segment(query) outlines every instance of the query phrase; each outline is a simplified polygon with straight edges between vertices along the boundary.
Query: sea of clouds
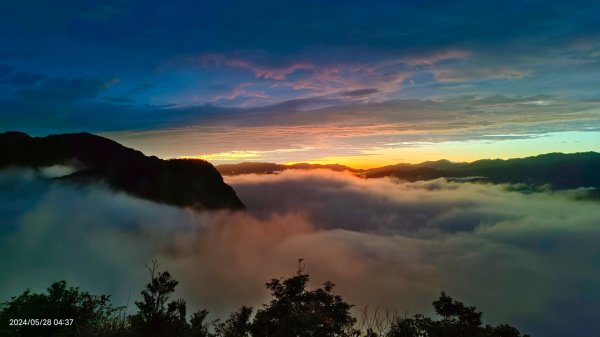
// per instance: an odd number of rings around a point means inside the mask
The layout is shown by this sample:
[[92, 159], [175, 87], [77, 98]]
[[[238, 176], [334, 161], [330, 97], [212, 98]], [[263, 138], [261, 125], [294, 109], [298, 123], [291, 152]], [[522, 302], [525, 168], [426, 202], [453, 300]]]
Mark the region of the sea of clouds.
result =
[[488, 324], [509, 323], [534, 336], [591, 336], [600, 326], [597, 316], [600, 308], [600, 202], [579, 198], [581, 191], [521, 193], [505, 185], [448, 182], [442, 179], [424, 182], [407, 183], [386, 178], [364, 180], [345, 173], [326, 171], [288, 171], [275, 175], [247, 175], [226, 178], [249, 209], [244, 212], [199, 212], [162, 205], [114, 192], [103, 186], [76, 186], [48, 182], [46, 175], [22, 168], [0, 171], [0, 301], [6, 300], [27, 288], [42, 292], [51, 282], [63, 279], [87, 291], [113, 294], [113, 304], [132, 306], [148, 279], [144, 265], [156, 259], [180, 281], [177, 295], [185, 298], [192, 309], [207, 308], [217, 317], [223, 317], [241, 305], [259, 306], [269, 299], [263, 284], [272, 278], [295, 275], [298, 258], [303, 258], [314, 287], [329, 279], [337, 285], [336, 292], [359, 309], [367, 305], [410, 313], [431, 313], [431, 303], [441, 290], [466, 303], [480, 307]]

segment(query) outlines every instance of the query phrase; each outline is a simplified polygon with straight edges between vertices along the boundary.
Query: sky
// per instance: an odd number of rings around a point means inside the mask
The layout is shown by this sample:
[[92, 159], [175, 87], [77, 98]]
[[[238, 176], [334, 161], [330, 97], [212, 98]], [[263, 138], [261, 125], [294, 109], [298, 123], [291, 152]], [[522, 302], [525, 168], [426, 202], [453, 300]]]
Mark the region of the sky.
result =
[[[360, 168], [435, 160], [469, 161], [486, 158], [514, 158], [553, 152], [600, 151], [600, 1], [517, 1], [322, 1], [135, 1], [23, 0], [0, 2], [0, 131], [23, 131], [36, 136], [69, 132], [93, 132], [160, 158], [199, 157], [216, 164], [248, 161], [338, 163]], [[460, 183], [439, 180], [408, 183], [387, 178], [363, 180], [345, 173], [322, 171], [285, 171], [279, 175], [224, 177], [248, 207], [247, 212], [199, 212], [158, 204], [93, 185], [81, 187], [47, 183], [43, 171], [13, 168], [0, 171], [0, 303], [28, 287], [38, 292], [60, 278], [91, 292], [112, 294], [115, 305], [131, 305], [148, 279], [143, 265], [155, 258], [181, 282], [178, 294], [188, 299], [191, 308], [206, 308], [221, 319], [241, 305], [259, 306], [269, 300], [263, 283], [274, 277], [293, 275], [298, 257], [305, 257], [314, 283], [330, 280], [337, 284], [336, 290], [359, 308], [367, 304], [431, 314], [431, 302], [443, 291], [483, 311], [486, 323], [510, 323], [531, 336], [596, 336], [600, 308], [598, 202], [584, 198], [587, 190], [517, 192], [524, 186]]]
[[82, 131], [100, 134], [161, 158], [200, 157], [217, 164], [243, 161], [340, 163], [360, 167], [446, 158], [455, 161], [526, 156], [549, 152], [600, 151], [600, 4], [596, 1], [521, 1], [508, 4], [496, 1], [272, 1], [24, 1], [0, 2], [0, 130], [19, 130], [35, 135]]

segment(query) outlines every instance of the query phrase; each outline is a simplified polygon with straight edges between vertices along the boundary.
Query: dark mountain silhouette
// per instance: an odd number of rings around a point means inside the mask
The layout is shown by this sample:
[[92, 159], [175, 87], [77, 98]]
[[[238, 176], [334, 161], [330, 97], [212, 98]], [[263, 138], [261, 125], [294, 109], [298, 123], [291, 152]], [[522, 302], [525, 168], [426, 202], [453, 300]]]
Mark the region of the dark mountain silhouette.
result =
[[600, 154], [593, 152], [571, 154], [553, 153], [524, 158], [504, 160], [497, 159], [493, 160], [480, 160], [470, 163], [453, 163], [445, 161], [427, 162], [415, 165], [392, 166], [367, 170], [361, 174], [367, 178], [373, 178], [391, 176], [410, 181], [443, 177], [452, 179], [461, 180], [456, 178], [485, 180], [495, 183], [522, 183], [536, 185], [543, 185], [547, 184], [556, 189], [564, 189], [582, 187], [589, 187], [600, 188]]
[[25, 133], [15, 132], [0, 133], [0, 169], [15, 166], [21, 167], [40, 168], [56, 165], [66, 165], [75, 167], [77, 172], [55, 179], [57, 180], [83, 184], [98, 182], [103, 182], [115, 190], [123, 191], [138, 197], [166, 204], [197, 209], [243, 209], [244, 205], [230, 186], [224, 183], [221, 175], [210, 163], [200, 160], [187, 160], [183, 159], [163, 160], [153, 156], [148, 158], [143, 153], [126, 147], [106, 138], [87, 133], [60, 134], [43, 137], [31, 137]]
[[292, 169], [301, 170], [326, 169], [339, 172], [343, 171], [347, 171], [355, 173], [362, 172], [361, 170], [338, 164], [319, 164], [299, 163], [288, 165], [282, 164], [255, 162], [244, 162], [242, 163], [217, 165], [216, 167], [219, 172], [224, 175], [256, 174], [272, 174], [274, 173]]
[[553, 187], [559, 189], [582, 187], [591, 187], [600, 188], [600, 153], [592, 152], [570, 154], [554, 153], [518, 159], [500, 160], [479, 160], [454, 169], [457, 172], [465, 176], [484, 176], [494, 182], [501, 183], [516, 182], [534, 184], [549, 184]]
[[442, 170], [451, 170], [459, 168], [466, 164], [469, 164], [466, 162], [452, 162], [448, 160], [444, 159], [440, 160], [434, 161], [428, 161], [415, 165], [418, 166], [423, 167], [434, 168]]
[[367, 178], [395, 177], [400, 179], [409, 181], [430, 180], [442, 177], [448, 176], [448, 171], [435, 168], [425, 167], [420, 167], [415, 165], [405, 164], [398, 164], [400, 165], [395, 165], [372, 169], [367, 170], [361, 173], [360, 176]]
[[549, 185], [555, 189], [565, 189], [583, 187], [600, 188], [600, 153], [592, 152], [569, 154], [553, 153], [523, 158], [503, 160], [498, 159], [490, 160], [480, 160], [469, 163], [457, 163], [446, 160], [429, 161], [418, 164], [410, 164], [404, 163], [363, 170], [336, 164], [332, 165], [306, 164], [287, 165], [270, 163], [246, 163], [218, 165], [217, 169], [224, 175], [232, 175], [253, 173], [258, 174], [274, 173], [291, 169], [330, 169], [336, 171], [348, 171], [364, 178], [394, 177], [408, 181], [428, 180], [442, 178], [454, 181], [486, 181], [494, 183], [519, 183], [535, 185]]
[[271, 163], [251, 162], [245, 162], [243, 163], [231, 164], [227, 164], [215, 165], [216, 168], [221, 174], [226, 175], [255, 174], [270, 174], [288, 169], [287, 165]]

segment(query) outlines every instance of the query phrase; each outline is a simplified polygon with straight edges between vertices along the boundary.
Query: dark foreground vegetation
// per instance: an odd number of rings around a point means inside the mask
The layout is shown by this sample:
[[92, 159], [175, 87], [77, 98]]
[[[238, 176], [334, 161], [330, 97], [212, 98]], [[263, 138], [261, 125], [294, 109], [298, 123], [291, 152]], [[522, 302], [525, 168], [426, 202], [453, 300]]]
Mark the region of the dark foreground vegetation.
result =
[[[63, 281], [52, 284], [45, 293], [37, 294], [27, 291], [0, 306], [0, 337], [128, 336], [185, 337], [354, 337], [521, 337], [519, 330], [507, 325], [491, 326], [482, 324], [482, 314], [474, 307], [466, 306], [443, 293], [433, 304], [439, 319], [434, 319], [420, 315], [405, 317], [395, 314], [369, 314], [365, 309], [359, 323], [350, 313], [352, 306], [334, 293], [334, 284], [327, 282], [316, 290], [306, 290], [309, 276], [300, 270], [296, 276], [283, 279], [273, 279], [265, 285], [271, 292], [272, 300], [256, 311], [249, 307], [242, 307], [225, 320], [208, 320], [209, 311], [201, 310], [189, 315], [184, 299], [171, 300], [171, 296], [178, 283], [168, 272], [158, 272], [156, 264], [150, 268], [151, 280], [141, 293], [142, 299], [135, 303], [138, 311], [126, 314], [125, 308], [112, 306], [108, 295], [93, 295], [74, 287], [70, 287]], [[27, 321], [28, 325], [9, 325], [11, 318]], [[51, 320], [48, 326], [34, 320], [41, 318]]]

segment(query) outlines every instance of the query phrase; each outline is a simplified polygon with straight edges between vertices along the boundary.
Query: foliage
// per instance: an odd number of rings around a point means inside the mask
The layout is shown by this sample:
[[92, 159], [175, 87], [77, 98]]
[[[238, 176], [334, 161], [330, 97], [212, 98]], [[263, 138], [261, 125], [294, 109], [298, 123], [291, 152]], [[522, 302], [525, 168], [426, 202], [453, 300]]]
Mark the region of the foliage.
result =
[[[109, 296], [103, 295], [92, 295], [75, 287], [67, 287], [65, 280], [52, 284], [44, 294], [34, 294], [28, 289], [20, 295], [3, 304], [0, 313], [0, 336], [10, 337], [15, 336], [26, 337], [51, 336], [55, 337], [80, 336], [105, 336], [108, 331], [115, 329], [115, 313], [121, 309], [110, 306]], [[48, 325], [36, 325], [30, 324], [21, 326], [9, 325], [9, 320], [15, 318], [27, 320], [31, 319], [35, 320], [44, 319], [44, 321], [36, 324], [52, 323]], [[73, 319], [71, 326], [67, 326], [65, 319]]]
[[170, 297], [179, 281], [174, 280], [168, 272], [157, 272], [157, 265], [156, 261], [150, 269], [151, 281], [147, 284], [146, 289], [141, 292], [143, 300], [134, 302], [140, 311], [130, 317], [131, 328], [137, 335], [144, 336], [152, 335], [157, 336], [183, 336], [188, 328], [188, 324], [186, 318], [186, 303], [182, 300], [169, 301]]
[[[521, 333], [516, 329], [507, 325], [501, 325], [494, 327], [487, 325], [482, 325], [482, 313], [477, 311], [477, 307], [467, 306], [460, 302], [456, 301], [442, 292], [439, 298], [432, 303], [436, 312], [443, 319], [436, 321], [418, 314], [411, 318], [394, 318], [389, 332], [386, 337], [459, 337], [463, 336], [476, 337], [521, 337]], [[522, 337], [528, 337], [527, 334]]]
[[206, 322], [206, 319], [209, 313], [207, 310], [203, 309], [193, 314], [190, 319], [190, 329], [188, 333], [188, 337], [211, 337], [210, 331], [210, 327], [212, 324], [212, 322]]
[[[0, 337], [136, 337], [141, 336], [164, 337], [311, 337], [523, 337], [517, 329], [508, 325], [491, 326], [482, 324], [482, 313], [475, 308], [454, 300], [443, 292], [432, 304], [440, 320], [434, 320], [419, 314], [409, 317], [401, 317], [397, 314], [386, 311], [383, 315], [376, 309], [374, 317], [369, 317], [366, 307], [359, 325], [350, 312], [352, 306], [334, 293], [334, 284], [326, 281], [321, 288], [306, 290], [310, 277], [299, 268], [297, 275], [289, 278], [273, 279], [265, 285], [273, 298], [253, 315], [252, 307], [243, 306], [224, 321], [208, 321], [209, 312], [202, 309], [188, 316], [186, 303], [183, 299], [170, 300], [178, 283], [167, 271], [159, 272], [156, 262], [149, 269], [150, 281], [141, 293], [142, 300], [135, 302], [137, 311], [126, 316], [122, 307], [115, 307], [111, 305], [109, 296], [88, 294], [75, 287], [68, 287], [65, 281], [54, 283], [43, 294], [35, 294], [28, 290], [0, 306]], [[29, 319], [59, 319], [72, 318], [74, 323], [70, 326], [53, 324], [49, 326], [10, 326], [6, 323], [12, 318]]]
[[283, 280], [274, 279], [266, 285], [274, 298], [269, 304], [257, 312], [252, 328], [252, 336], [261, 337], [268, 337], [310, 336], [317, 337], [350, 336], [355, 335], [353, 327], [356, 321], [350, 314], [351, 305], [343, 301], [340, 296], [333, 293], [334, 283], [326, 282], [322, 288], [310, 291], [306, 291], [306, 285], [309, 280], [309, 275], [299, 273], [297, 276]]
[[245, 337], [250, 336], [251, 322], [251, 317], [253, 309], [250, 307], [243, 306], [237, 311], [231, 314], [230, 318], [223, 323], [217, 325], [216, 330], [216, 335], [220, 337]]

